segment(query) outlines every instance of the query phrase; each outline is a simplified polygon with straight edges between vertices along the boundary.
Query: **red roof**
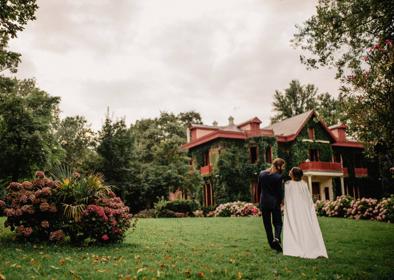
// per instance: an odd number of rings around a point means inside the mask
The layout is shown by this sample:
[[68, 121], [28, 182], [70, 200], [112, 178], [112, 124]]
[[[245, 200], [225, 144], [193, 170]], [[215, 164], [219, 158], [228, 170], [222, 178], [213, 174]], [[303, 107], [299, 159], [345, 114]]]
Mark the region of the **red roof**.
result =
[[342, 147], [363, 148], [363, 144], [353, 141], [347, 141], [339, 142], [337, 138], [330, 129], [341, 128], [345, 128], [344, 125], [336, 125], [329, 128], [314, 110], [311, 110], [306, 112], [284, 120], [273, 124], [265, 128], [256, 130], [242, 130], [239, 128], [250, 123], [256, 123], [260, 124], [262, 122], [256, 117], [251, 119], [238, 125], [221, 126], [191, 125], [191, 129], [196, 128], [194, 129], [213, 130], [208, 134], [203, 136], [181, 146], [186, 149], [189, 149], [219, 138], [234, 139], [239, 139], [244, 140], [251, 137], [271, 136], [275, 136], [278, 142], [287, 142], [292, 141], [296, 138], [307, 123], [314, 115], [317, 118], [323, 127], [333, 140], [333, 146]]
[[306, 124], [313, 116], [317, 117], [319, 121], [330, 136], [336, 142], [336, 138], [335, 136], [325, 123], [318, 115], [314, 110], [311, 110], [306, 112], [284, 120], [273, 124], [267, 127], [268, 129], [272, 129], [279, 142], [286, 142], [293, 141], [299, 134]]

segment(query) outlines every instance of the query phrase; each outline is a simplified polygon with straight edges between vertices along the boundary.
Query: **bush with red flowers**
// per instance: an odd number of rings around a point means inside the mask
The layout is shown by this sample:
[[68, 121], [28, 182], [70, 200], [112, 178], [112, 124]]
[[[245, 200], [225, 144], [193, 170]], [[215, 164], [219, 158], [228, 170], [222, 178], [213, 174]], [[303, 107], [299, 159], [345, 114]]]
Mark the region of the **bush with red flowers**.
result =
[[31, 182], [26, 181], [22, 183], [13, 182], [7, 187], [4, 201], [0, 201], [0, 208], [3, 208], [4, 214], [7, 218], [5, 222], [5, 226], [16, 232], [18, 238], [34, 241], [43, 240], [48, 240], [52, 232], [60, 229], [61, 225], [60, 216], [56, 202], [56, 195], [59, 185], [49, 179], [44, 177], [42, 172], [36, 172], [36, 179]]
[[7, 187], [5, 199], [0, 201], [0, 213], [3, 212], [6, 217], [5, 226], [16, 232], [18, 238], [30, 241], [62, 241], [68, 236], [73, 243], [79, 244], [87, 240], [95, 242], [107, 243], [123, 241], [127, 229], [135, 226], [129, 213], [129, 208], [124, 205], [123, 201], [112, 192], [110, 188], [104, 185], [101, 177], [94, 175], [84, 177], [78, 174], [54, 181], [45, 177], [44, 172], [38, 171], [35, 179], [31, 182], [26, 181], [22, 183], [13, 182]]
[[129, 213], [129, 209], [119, 197], [112, 197], [108, 198], [102, 198], [97, 200], [95, 204], [88, 205], [85, 211], [83, 212], [81, 222], [88, 231], [85, 231], [85, 236], [97, 242], [107, 243], [110, 242], [118, 242], [123, 240], [126, 232], [131, 227], [131, 216]]

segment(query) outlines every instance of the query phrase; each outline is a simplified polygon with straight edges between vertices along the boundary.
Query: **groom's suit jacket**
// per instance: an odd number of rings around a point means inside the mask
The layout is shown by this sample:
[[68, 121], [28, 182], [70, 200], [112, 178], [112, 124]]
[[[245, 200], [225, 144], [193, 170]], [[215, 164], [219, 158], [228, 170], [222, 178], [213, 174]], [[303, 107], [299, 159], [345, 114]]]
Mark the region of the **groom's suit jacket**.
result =
[[258, 179], [258, 184], [261, 191], [260, 196], [260, 209], [275, 209], [280, 208], [280, 205], [283, 201], [284, 197], [283, 180], [282, 176], [278, 173], [272, 173], [271, 175], [269, 171], [265, 170], [260, 172]]

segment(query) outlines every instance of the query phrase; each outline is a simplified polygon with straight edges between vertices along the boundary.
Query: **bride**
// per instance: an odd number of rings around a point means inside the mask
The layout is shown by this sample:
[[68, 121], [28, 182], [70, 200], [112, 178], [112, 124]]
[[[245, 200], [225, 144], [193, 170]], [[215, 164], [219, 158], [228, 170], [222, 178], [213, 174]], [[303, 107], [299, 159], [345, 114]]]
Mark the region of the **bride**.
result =
[[305, 258], [314, 258], [323, 257], [328, 258], [325, 246], [312, 199], [306, 183], [302, 179], [303, 173], [301, 169], [297, 167], [295, 167], [290, 170], [289, 175], [292, 180], [285, 183], [284, 210], [283, 241], [283, 255], [295, 256]]

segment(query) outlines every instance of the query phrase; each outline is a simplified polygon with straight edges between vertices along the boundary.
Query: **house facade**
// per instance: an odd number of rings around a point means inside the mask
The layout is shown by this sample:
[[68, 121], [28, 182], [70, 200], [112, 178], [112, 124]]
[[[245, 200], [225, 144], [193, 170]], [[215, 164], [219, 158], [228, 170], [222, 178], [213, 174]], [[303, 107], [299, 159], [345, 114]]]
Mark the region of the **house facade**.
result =
[[[216, 179], [220, 174], [220, 158], [224, 150], [237, 146], [240, 152], [249, 158], [246, 164], [250, 171], [243, 179], [247, 186], [251, 202], [258, 203], [260, 192], [257, 183], [257, 178], [260, 170], [267, 168], [275, 157], [285, 158], [287, 171], [296, 165], [304, 170], [304, 179], [308, 184], [309, 189], [314, 199], [333, 200], [337, 195], [345, 194], [357, 197], [370, 196], [368, 188], [370, 184], [369, 171], [370, 163], [363, 156], [363, 145], [356, 141], [349, 139], [346, 134], [347, 127], [343, 125], [327, 126], [318, 113], [312, 110], [263, 128], [260, 127], [261, 121], [256, 117], [240, 124], [235, 124], [233, 118], [229, 117], [229, 123], [225, 126], [218, 126], [216, 122], [212, 126], [202, 125], [191, 125], [187, 130], [187, 143], [183, 145], [190, 155], [192, 168], [199, 170], [204, 179], [204, 185], [202, 189], [202, 201], [205, 206], [217, 204], [219, 185]], [[238, 164], [235, 158], [234, 166]]]

